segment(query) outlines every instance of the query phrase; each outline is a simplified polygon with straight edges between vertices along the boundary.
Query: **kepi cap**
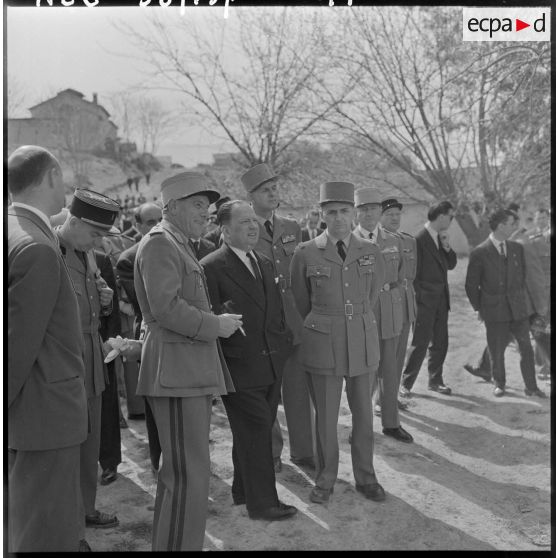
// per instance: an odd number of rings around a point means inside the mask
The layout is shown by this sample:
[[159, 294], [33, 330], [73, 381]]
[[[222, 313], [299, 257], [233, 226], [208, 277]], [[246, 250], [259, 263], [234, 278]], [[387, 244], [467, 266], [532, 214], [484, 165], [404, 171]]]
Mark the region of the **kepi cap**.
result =
[[354, 184], [348, 182], [334, 181], [332, 182], [326, 182], [320, 185], [320, 194], [319, 201], [320, 205], [330, 202], [338, 202], [354, 204]]
[[387, 198], [387, 199], [381, 201], [382, 209], [382, 213], [386, 211], [391, 208], [395, 207], [399, 209], [400, 210], [402, 210], [403, 206], [396, 198]]
[[121, 231], [113, 225], [120, 211], [120, 205], [112, 199], [95, 191], [83, 188], [80, 188], [75, 190], [69, 209], [70, 214], [93, 226], [103, 230], [106, 234], [119, 235]]
[[190, 171], [185, 171], [170, 177], [164, 180], [161, 185], [161, 198], [164, 207], [172, 199], [176, 200], [186, 198], [198, 194], [207, 196], [210, 204], [215, 202], [219, 199], [220, 195], [217, 191], [210, 188], [207, 178], [203, 175], [199, 173]]
[[381, 205], [381, 198], [379, 194], [378, 190], [372, 187], [367, 187], [359, 189], [355, 192], [355, 206], [358, 207], [368, 204], [376, 204]]
[[251, 193], [265, 183], [279, 177], [277, 176], [265, 162], [254, 166], [245, 172], [241, 177], [241, 182], [248, 193]]

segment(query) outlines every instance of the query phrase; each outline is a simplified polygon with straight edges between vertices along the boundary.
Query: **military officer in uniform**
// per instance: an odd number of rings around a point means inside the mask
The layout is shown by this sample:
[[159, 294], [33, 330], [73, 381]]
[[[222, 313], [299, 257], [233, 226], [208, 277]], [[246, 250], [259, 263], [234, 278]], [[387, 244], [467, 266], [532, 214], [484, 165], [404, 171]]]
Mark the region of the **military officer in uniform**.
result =
[[[247, 192], [259, 222], [259, 241], [254, 249], [272, 260], [275, 274], [282, 296], [287, 324], [293, 333], [293, 352], [285, 364], [282, 383], [282, 400], [287, 424], [292, 462], [302, 467], [313, 467], [312, 413], [310, 399], [302, 371], [298, 362], [298, 348], [301, 339], [302, 321], [297, 311], [291, 287], [289, 268], [294, 251], [301, 240], [301, 229], [296, 221], [278, 216], [275, 211], [279, 204], [277, 180], [279, 175], [274, 174], [267, 164], [263, 163], [251, 168], [242, 175], [241, 180]], [[281, 470], [281, 454], [283, 443], [280, 427], [276, 419], [273, 432], [273, 453], [276, 473]]]
[[322, 217], [328, 229], [315, 239], [299, 244], [290, 266], [293, 292], [298, 309], [304, 321], [300, 353], [316, 415], [316, 482], [309, 499], [316, 503], [328, 503], [338, 474], [339, 453], [337, 427], [339, 410], [344, 380], [346, 385], [347, 397], [352, 414], [352, 437], [351, 452], [356, 489], [369, 499], [379, 501], [385, 499], [385, 492], [376, 477], [373, 464], [373, 438], [371, 393], [379, 360], [378, 330], [373, 310], [384, 282], [384, 263], [380, 250], [371, 242], [352, 234], [351, 227], [354, 216], [354, 184], [346, 182], [328, 182], [320, 186], [320, 201]]
[[355, 193], [356, 217], [357, 226], [354, 232], [360, 237], [371, 240], [380, 250], [385, 266], [385, 279], [374, 312], [378, 322], [380, 345], [380, 360], [377, 377], [378, 383], [376, 392], [382, 419], [383, 433], [397, 440], [408, 443], [413, 441], [412, 436], [400, 426], [398, 400], [400, 377], [397, 366], [397, 349], [403, 322], [403, 308], [402, 289], [405, 276], [403, 257], [403, 243], [398, 236], [384, 229], [380, 223], [382, 209], [381, 200], [376, 188], [360, 188]]
[[[402, 205], [396, 198], [388, 198], [382, 201], [382, 215], [380, 221], [383, 229], [398, 236], [402, 243], [402, 257], [404, 265], [404, 278], [401, 285], [403, 316], [403, 323], [397, 346], [396, 357], [398, 376], [401, 377], [405, 359], [410, 329], [416, 318], [416, 297], [413, 284], [416, 273], [417, 254], [416, 239], [411, 235], [399, 230], [401, 218]], [[403, 410], [407, 407], [406, 403], [398, 401], [399, 410]]]
[[54, 229], [60, 241], [60, 247], [76, 292], [84, 342], [85, 385], [87, 396], [90, 425], [90, 431], [86, 440], [80, 446], [80, 482], [84, 520], [80, 540], [85, 540], [85, 527], [109, 528], [119, 525], [116, 516], [98, 511], [95, 507], [97, 484], [97, 468], [100, 446], [102, 393], [108, 380], [107, 372], [103, 360], [102, 342], [100, 335], [100, 317], [119, 310], [112, 308], [113, 292], [100, 276], [93, 249], [100, 249], [103, 237], [109, 233], [119, 234], [118, 229], [113, 226], [120, 208], [115, 201], [99, 193], [85, 189], [76, 189], [64, 224]]
[[162, 452], [162, 464], [159, 470], [152, 537], [153, 551], [203, 550], [210, 472], [209, 435], [212, 394], [225, 394], [234, 389], [218, 343], [218, 337], [229, 337], [242, 325], [241, 316], [234, 314], [215, 315], [211, 311], [203, 269], [196, 258], [190, 238], [198, 238], [206, 222], [209, 204], [218, 199], [219, 193], [210, 189], [205, 176], [194, 172], [182, 172], [163, 181], [161, 188], [164, 219], [141, 239], [135, 261], [134, 276], [135, 291], [145, 326], [137, 393], [146, 397], [154, 417]]

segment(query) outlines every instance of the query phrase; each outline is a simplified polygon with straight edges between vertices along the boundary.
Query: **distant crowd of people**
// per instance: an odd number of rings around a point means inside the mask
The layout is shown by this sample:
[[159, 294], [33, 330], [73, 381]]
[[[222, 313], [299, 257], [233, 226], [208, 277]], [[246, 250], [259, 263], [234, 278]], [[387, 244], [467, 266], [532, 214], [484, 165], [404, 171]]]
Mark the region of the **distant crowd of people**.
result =
[[[127, 424], [119, 402], [118, 377], [125, 385], [127, 420], [145, 420], [152, 468], [157, 480], [151, 548], [162, 551], [203, 549], [210, 476], [209, 434], [212, 406], [220, 396], [226, 411], [233, 439], [232, 460], [234, 471], [231, 494], [234, 505], [245, 505], [250, 519], [272, 521], [293, 518], [298, 509], [278, 499], [275, 475], [282, 470], [284, 437], [276, 416], [280, 400], [284, 407], [291, 464], [312, 474], [315, 482], [308, 496], [312, 503], [326, 505], [332, 497], [339, 469], [338, 417], [343, 389], [352, 414], [351, 453], [356, 492], [377, 503], [387, 498], [374, 467], [373, 415], [380, 417], [383, 435], [402, 443], [413, 443], [413, 435], [401, 426], [400, 413], [405, 411], [427, 353], [428, 390], [449, 396], [453, 392], [444, 379], [450, 305], [448, 274], [458, 263], [447, 233], [456, 212], [449, 200], [438, 201], [429, 208], [425, 226], [414, 236], [400, 230], [403, 205], [395, 196], [384, 197], [373, 187], [357, 188], [347, 180], [322, 183], [316, 208], [306, 213], [304, 224], [278, 215], [280, 177], [266, 164], [254, 165], [239, 178], [247, 200], [233, 199], [214, 189], [203, 175], [185, 170], [162, 181], [159, 200], [130, 196], [114, 199], [88, 189], [77, 189], [66, 208], [60, 164], [50, 152], [38, 146], [22, 146], [8, 158], [8, 186], [12, 202], [8, 209], [8, 551], [13, 552], [90, 550], [85, 528], [115, 528], [118, 517], [96, 509], [96, 485], [115, 482], [120, 461], [120, 429]], [[506, 396], [505, 350], [511, 341], [518, 344], [525, 396], [546, 398], [537, 381], [550, 379], [550, 221], [548, 209], [537, 210], [533, 230], [524, 229], [518, 206], [495, 209], [488, 218], [490, 236], [470, 253], [465, 286], [468, 299], [486, 329], [487, 347], [478, 365], [464, 364], [469, 373], [493, 383], [493, 396]]]

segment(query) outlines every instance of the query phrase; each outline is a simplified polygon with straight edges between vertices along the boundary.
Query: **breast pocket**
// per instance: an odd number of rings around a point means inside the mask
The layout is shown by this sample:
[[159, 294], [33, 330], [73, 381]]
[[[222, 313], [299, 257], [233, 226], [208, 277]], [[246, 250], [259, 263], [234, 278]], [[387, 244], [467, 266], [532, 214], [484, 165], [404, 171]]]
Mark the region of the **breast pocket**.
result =
[[296, 247], [296, 243], [295, 241], [291, 241], [286, 243], [282, 243], [283, 250], [286, 256], [292, 256]]
[[386, 281], [392, 282], [397, 280], [398, 274], [400, 257], [398, 252], [391, 252], [387, 253], [383, 253], [384, 260], [386, 265]]
[[371, 285], [372, 278], [375, 271], [375, 264], [372, 264], [364, 266], [358, 265], [358, 273], [360, 280], [361, 284], [360, 286], [365, 292], [369, 292]]
[[319, 265], [309, 265], [307, 268], [307, 277], [311, 282], [312, 286], [318, 289], [323, 287], [328, 284], [331, 277], [331, 267], [327, 266]]
[[409, 279], [413, 279], [416, 275], [416, 257], [412, 249], [406, 249], [405, 252], [406, 276]]

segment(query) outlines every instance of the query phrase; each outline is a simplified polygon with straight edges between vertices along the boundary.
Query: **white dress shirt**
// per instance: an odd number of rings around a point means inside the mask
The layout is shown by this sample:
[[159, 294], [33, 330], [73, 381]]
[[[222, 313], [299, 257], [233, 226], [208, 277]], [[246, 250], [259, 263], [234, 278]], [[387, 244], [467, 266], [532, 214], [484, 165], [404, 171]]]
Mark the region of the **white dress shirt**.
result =
[[501, 252], [500, 245], [503, 244], [504, 252], [504, 257], [507, 257], [507, 249], [506, 242], [504, 241], [500, 241], [496, 239], [493, 233], [490, 233], [489, 238], [495, 247], [499, 255], [500, 254], [501, 256]]
[[435, 243], [438, 250], [440, 246], [438, 233], [431, 225], [430, 221], [424, 225], [424, 228], [428, 231]]
[[[236, 247], [235, 247], [228, 245], [231, 249], [239, 258], [244, 264], [250, 272], [254, 278], [256, 278], [250, 260], [247, 255], [247, 252]], [[257, 264], [257, 259], [253, 251], [250, 252]], [[261, 274], [261, 269], [260, 272]]]

